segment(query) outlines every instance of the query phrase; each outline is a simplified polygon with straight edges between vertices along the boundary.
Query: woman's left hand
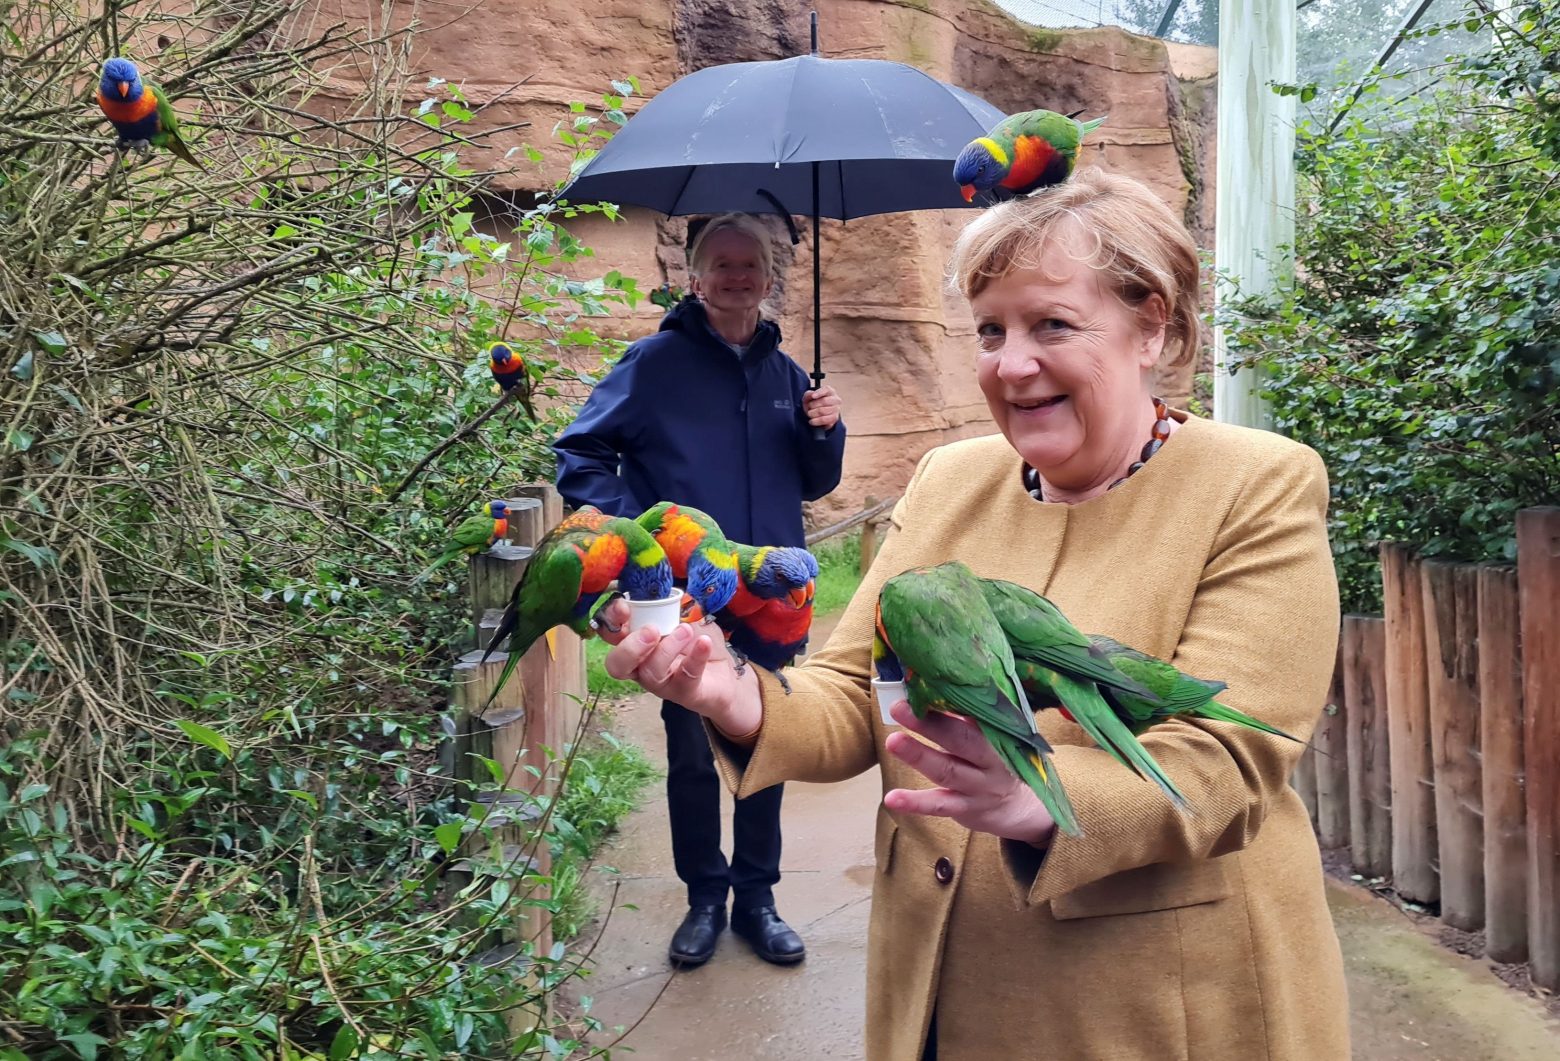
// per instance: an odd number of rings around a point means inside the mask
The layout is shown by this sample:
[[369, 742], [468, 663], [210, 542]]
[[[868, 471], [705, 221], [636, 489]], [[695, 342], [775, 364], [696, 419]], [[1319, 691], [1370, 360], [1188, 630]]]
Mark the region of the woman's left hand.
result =
[[927, 777], [938, 787], [930, 789], [893, 789], [884, 796], [884, 805], [889, 811], [949, 817], [966, 828], [1041, 846], [1048, 844], [1055, 830], [1055, 821], [1031, 789], [1003, 763], [972, 721], [941, 712], [929, 712], [925, 720], [917, 720], [907, 700], [893, 705], [890, 713], [902, 726], [938, 744], [935, 749], [904, 733], [891, 733], [885, 742], [888, 751]]

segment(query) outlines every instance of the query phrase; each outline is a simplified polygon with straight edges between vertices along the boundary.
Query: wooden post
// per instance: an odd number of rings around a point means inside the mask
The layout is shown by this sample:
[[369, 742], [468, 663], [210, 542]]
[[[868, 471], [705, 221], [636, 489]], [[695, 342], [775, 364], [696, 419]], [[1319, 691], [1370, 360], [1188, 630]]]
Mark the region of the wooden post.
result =
[[1384, 544], [1381, 551], [1386, 638], [1387, 699], [1393, 816], [1392, 874], [1395, 891], [1408, 900], [1431, 904], [1439, 899], [1435, 805], [1425, 655], [1423, 596], [1418, 563], [1402, 545]]
[[[875, 557], [878, 545], [878, 528], [874, 519], [867, 519], [861, 527], [859, 547], [858, 570], [861, 576], [865, 576]], [[865, 508], [870, 508], [877, 504], [878, 498], [868, 496], [865, 500]]]
[[1529, 857], [1529, 960], [1533, 982], [1550, 990], [1560, 990], [1560, 506], [1522, 510], [1517, 517], [1518, 562], [1523, 670], [1524, 746]]
[[1486, 954], [1499, 962], [1522, 962], [1528, 957], [1528, 855], [1523, 753], [1523, 702], [1518, 579], [1514, 569], [1486, 566], [1478, 571], [1478, 612], [1480, 740], [1482, 759], [1482, 804], [1484, 812], [1484, 863], [1486, 906]]
[[1343, 653], [1348, 725], [1347, 744], [1350, 798], [1350, 834], [1353, 869], [1369, 877], [1385, 877], [1391, 874], [1392, 845], [1391, 774], [1389, 753], [1385, 656], [1386, 627], [1383, 619], [1355, 615], [1343, 616]]
[[1427, 663], [1427, 687], [1433, 752], [1442, 920], [1456, 929], [1475, 931], [1483, 927], [1485, 917], [1482, 784], [1479, 743], [1477, 596], [1477, 570], [1474, 566], [1428, 561], [1421, 568]]
[[1296, 765], [1290, 780], [1291, 784], [1300, 795], [1314, 830], [1318, 822], [1316, 757], [1313, 747], [1307, 745]]
[[500, 542], [489, 549], [470, 558], [468, 578], [472, 609], [473, 635], [478, 648], [486, 648], [502, 612], [505, 608], [532, 552], [529, 547]]
[[542, 499], [516, 493], [518, 495], [507, 499], [509, 509], [507, 538], [511, 544], [534, 548], [552, 524], [547, 523]]
[[[1284, 247], [1293, 244], [1295, 188], [1294, 150], [1295, 96], [1279, 96], [1268, 88], [1270, 83], [1293, 83], [1296, 69], [1296, 18], [1293, 0], [1223, 0], [1219, 10], [1219, 85], [1215, 265], [1220, 277], [1218, 297], [1226, 297], [1233, 282], [1244, 296], [1269, 295], [1289, 282], [1291, 267]], [[1268, 428], [1269, 414], [1261, 395], [1261, 372], [1253, 365], [1231, 375], [1223, 328], [1215, 330], [1214, 365], [1214, 415], [1223, 422]]]
[[1312, 739], [1316, 772], [1317, 830], [1319, 844], [1324, 848], [1348, 847], [1350, 841], [1349, 780], [1347, 750], [1348, 714], [1349, 707], [1345, 689], [1342, 644], [1340, 637], [1332, 683], [1326, 705]]

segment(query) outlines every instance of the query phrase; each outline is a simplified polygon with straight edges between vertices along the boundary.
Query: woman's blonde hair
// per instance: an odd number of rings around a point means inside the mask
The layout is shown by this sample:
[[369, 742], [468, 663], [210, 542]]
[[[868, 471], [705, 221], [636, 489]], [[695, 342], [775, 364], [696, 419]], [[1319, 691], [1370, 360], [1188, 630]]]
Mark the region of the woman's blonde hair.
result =
[[774, 255], [769, 233], [757, 219], [747, 214], [733, 212], [720, 215], [710, 220], [701, 228], [692, 245], [689, 256], [689, 268], [692, 275], [702, 275], [705, 264], [706, 250], [709, 240], [715, 235], [724, 231], [734, 231], [749, 237], [757, 246], [765, 277], [772, 279], [775, 275]]
[[1047, 246], [1069, 222], [1094, 247], [1085, 260], [1102, 274], [1108, 288], [1128, 306], [1138, 311], [1156, 293], [1163, 301], [1167, 315], [1164, 365], [1177, 366], [1197, 358], [1201, 339], [1199, 259], [1195, 245], [1184, 226], [1149, 188], [1137, 180], [1092, 167], [1078, 171], [1065, 183], [987, 209], [958, 236], [950, 264], [950, 283], [968, 300], [1014, 269], [1042, 267]]

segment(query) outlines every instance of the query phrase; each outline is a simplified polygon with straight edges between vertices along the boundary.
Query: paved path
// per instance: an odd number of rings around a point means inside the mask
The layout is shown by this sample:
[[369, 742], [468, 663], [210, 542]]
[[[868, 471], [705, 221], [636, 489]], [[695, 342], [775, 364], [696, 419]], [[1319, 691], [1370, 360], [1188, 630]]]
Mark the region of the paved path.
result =
[[[739, 938], [726, 932], [714, 958], [702, 968], [673, 975], [666, 960], [667, 942], [686, 908], [683, 888], [673, 872], [661, 789], [636, 812], [600, 860], [621, 872], [616, 909], [595, 952], [596, 970], [581, 991], [594, 999], [592, 1011], [610, 1029], [636, 1025], [621, 1044], [643, 1061], [858, 1061], [861, 1057], [865, 941], [872, 872], [872, 826], [881, 786], [875, 770], [841, 786], [788, 785], [784, 805], [784, 876], [776, 894], [780, 913], [801, 932], [810, 952], [804, 965], [784, 970], [759, 961]], [[1484, 964], [1443, 949], [1387, 902], [1354, 887], [1332, 883], [1328, 894], [1347, 957], [1356, 1061], [1555, 1061], [1560, 1058], [1560, 1027], [1547, 1019], [1540, 1004], [1503, 985]], [[619, 711], [617, 731], [664, 763], [664, 741], [656, 702], [641, 699]]]

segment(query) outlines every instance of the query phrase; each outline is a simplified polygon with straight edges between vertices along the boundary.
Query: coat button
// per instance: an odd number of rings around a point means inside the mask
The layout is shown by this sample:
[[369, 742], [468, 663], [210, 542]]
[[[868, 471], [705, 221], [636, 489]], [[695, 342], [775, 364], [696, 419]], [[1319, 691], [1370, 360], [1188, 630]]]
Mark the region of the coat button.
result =
[[950, 860], [945, 857], [939, 857], [934, 866], [934, 875], [938, 882], [945, 885], [951, 882], [954, 876], [954, 869]]

